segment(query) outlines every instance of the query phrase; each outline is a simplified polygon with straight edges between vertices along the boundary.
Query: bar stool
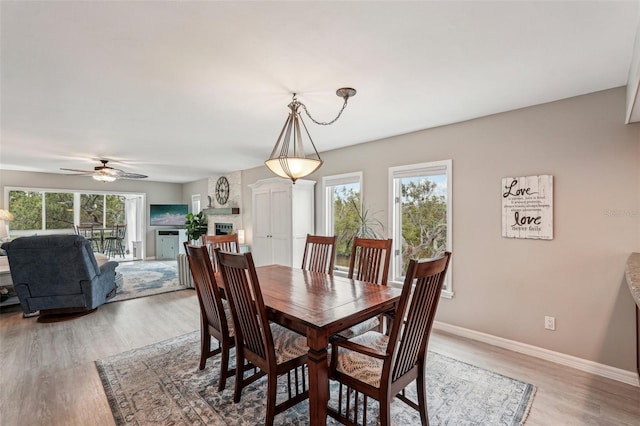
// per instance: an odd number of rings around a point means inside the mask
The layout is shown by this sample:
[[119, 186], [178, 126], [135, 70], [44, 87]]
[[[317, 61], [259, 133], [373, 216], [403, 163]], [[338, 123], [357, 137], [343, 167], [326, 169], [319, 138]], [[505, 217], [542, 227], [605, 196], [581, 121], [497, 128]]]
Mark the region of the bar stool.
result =
[[111, 234], [111, 235], [105, 237], [105, 246], [104, 250], [106, 255], [110, 257], [114, 257], [118, 255], [125, 258], [124, 241], [126, 233], [126, 225], [115, 225]]

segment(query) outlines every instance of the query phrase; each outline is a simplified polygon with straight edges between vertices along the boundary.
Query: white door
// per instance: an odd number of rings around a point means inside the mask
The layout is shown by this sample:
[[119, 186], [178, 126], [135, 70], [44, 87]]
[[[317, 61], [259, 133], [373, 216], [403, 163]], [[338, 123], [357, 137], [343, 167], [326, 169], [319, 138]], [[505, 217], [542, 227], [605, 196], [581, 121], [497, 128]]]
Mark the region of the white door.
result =
[[271, 209], [270, 190], [263, 191], [255, 191], [253, 200], [254, 206], [252, 254], [256, 266], [267, 265], [272, 263], [271, 248]]
[[291, 234], [292, 230], [291, 225], [291, 194], [289, 188], [278, 188], [271, 191], [271, 237], [272, 263], [291, 266]]

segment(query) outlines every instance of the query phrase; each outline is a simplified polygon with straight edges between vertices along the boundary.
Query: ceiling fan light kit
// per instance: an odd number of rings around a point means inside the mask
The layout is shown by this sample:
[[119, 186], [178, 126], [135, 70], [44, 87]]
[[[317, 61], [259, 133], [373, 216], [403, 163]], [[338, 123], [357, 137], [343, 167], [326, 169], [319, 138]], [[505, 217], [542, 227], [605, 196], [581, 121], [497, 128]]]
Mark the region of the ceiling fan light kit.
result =
[[109, 174], [98, 174], [92, 176], [94, 180], [100, 181], [103, 182], [112, 182], [116, 180], [116, 177], [108, 175]]
[[[300, 107], [304, 110], [306, 114], [316, 125], [331, 125], [339, 118], [346, 107], [349, 98], [355, 96], [356, 90], [352, 88], [341, 88], [336, 91], [336, 95], [344, 99], [343, 105], [337, 116], [329, 122], [320, 122], [315, 120], [308, 111], [306, 106], [298, 100], [294, 92], [292, 101], [288, 106], [290, 111], [269, 159], [265, 161], [265, 165], [275, 174], [281, 177], [291, 179], [293, 182], [314, 172], [323, 164], [314, 143], [300, 114]], [[314, 153], [307, 156], [305, 152], [303, 136], [308, 139]]]

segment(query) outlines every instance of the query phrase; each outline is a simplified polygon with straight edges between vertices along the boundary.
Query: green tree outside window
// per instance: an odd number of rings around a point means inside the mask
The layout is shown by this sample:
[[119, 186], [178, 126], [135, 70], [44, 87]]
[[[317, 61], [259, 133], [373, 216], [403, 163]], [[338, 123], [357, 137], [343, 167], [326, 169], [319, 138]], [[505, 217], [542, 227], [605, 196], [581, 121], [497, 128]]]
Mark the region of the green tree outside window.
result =
[[410, 259], [430, 258], [442, 255], [446, 249], [447, 237], [447, 203], [446, 196], [440, 193], [436, 180], [427, 178], [401, 179], [401, 186], [402, 236], [401, 247], [403, 274], [406, 270]]
[[37, 191], [18, 191], [14, 190], [9, 192], [9, 209], [16, 218], [10, 224], [11, 230], [38, 230], [42, 229], [42, 204], [43, 200], [42, 193]]
[[[76, 193], [71, 192], [67, 193], [40, 191], [10, 190], [9, 195], [9, 210], [15, 215], [15, 220], [11, 222], [11, 229], [18, 231], [61, 230], [72, 230], [74, 223], [74, 202]], [[102, 194], [80, 193], [79, 200], [79, 224], [92, 224], [98, 227], [111, 227], [117, 224], [126, 224], [125, 209], [125, 196], [110, 194]], [[45, 223], [43, 229], [43, 202], [44, 204], [44, 219]]]
[[73, 229], [74, 221], [74, 213], [73, 208], [74, 202], [72, 193], [55, 193], [45, 193], [45, 229], [50, 230], [56, 230]]

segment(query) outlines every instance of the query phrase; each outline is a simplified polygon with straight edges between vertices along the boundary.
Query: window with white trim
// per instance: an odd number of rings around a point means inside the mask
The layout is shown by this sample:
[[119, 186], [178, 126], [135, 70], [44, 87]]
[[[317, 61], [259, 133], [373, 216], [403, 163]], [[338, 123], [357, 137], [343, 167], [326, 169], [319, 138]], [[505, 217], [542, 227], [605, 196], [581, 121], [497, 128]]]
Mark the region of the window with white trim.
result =
[[47, 233], [64, 231], [73, 234], [74, 225], [90, 223], [100, 227], [109, 227], [126, 222], [125, 213], [125, 197], [119, 194], [99, 193], [91, 193], [76, 191], [65, 191], [57, 190], [5, 187], [5, 197], [9, 210], [14, 214], [15, 219], [10, 225], [12, 231], [17, 231], [15, 235], [27, 235], [36, 231]]
[[322, 177], [323, 197], [324, 229], [325, 235], [336, 235], [336, 259], [335, 264], [337, 269], [346, 271], [348, 267], [352, 241], [357, 232], [359, 227], [357, 218], [362, 200], [362, 172], [351, 173]]
[[194, 215], [199, 213], [201, 210], [201, 198], [200, 194], [192, 194], [191, 198], [192, 200], [192, 209], [191, 211]]
[[[390, 218], [390, 228], [393, 239], [393, 253], [391, 269], [392, 282], [402, 283], [410, 259], [437, 257], [452, 249], [452, 160], [445, 160], [405, 166], [389, 168]], [[451, 267], [449, 268], [443, 290], [443, 296], [452, 297]]]

